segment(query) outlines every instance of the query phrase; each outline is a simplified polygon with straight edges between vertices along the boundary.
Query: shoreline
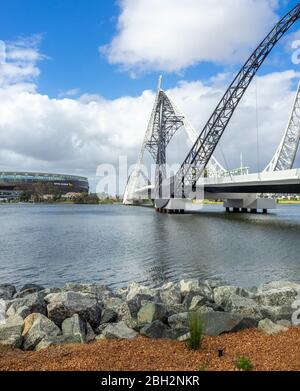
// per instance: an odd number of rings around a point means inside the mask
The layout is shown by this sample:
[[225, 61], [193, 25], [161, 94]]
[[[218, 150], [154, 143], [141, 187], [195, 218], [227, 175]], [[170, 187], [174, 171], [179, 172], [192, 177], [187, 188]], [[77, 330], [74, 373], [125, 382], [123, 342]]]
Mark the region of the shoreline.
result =
[[18, 291], [12, 284], [0, 284], [0, 344], [27, 351], [44, 349], [54, 345], [85, 343], [97, 340], [127, 339], [132, 341], [137, 338], [162, 339], [184, 342], [190, 339], [190, 312], [197, 312], [200, 317], [204, 335], [215, 337], [223, 334], [238, 332], [249, 329], [256, 329], [268, 335], [283, 333], [300, 324], [300, 283], [287, 281], [274, 281], [249, 289], [237, 286], [223, 285], [215, 281], [194, 279], [166, 283], [156, 288], [152, 288], [133, 282], [126, 287], [113, 290], [107, 286], [98, 284], [67, 283], [63, 288], [47, 288], [34, 284], [27, 284]]

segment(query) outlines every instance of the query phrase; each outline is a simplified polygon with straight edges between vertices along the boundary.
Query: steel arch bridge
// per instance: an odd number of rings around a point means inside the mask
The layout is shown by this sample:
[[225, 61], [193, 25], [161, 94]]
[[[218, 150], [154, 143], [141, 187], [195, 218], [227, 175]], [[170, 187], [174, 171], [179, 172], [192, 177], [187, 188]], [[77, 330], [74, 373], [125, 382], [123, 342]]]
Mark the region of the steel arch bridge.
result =
[[[150, 152], [157, 166], [155, 182], [156, 194], [155, 204], [158, 210], [171, 209], [170, 203], [174, 199], [186, 200], [193, 198], [193, 192], [196, 188], [198, 180], [203, 176], [205, 168], [215, 173], [217, 177], [223, 177], [225, 169], [213, 158], [213, 153], [218, 144], [238, 105], [256, 73], [279, 40], [300, 17], [300, 3], [299, 3], [281, 19], [252, 53], [232, 82], [218, 104], [199, 135], [194, 130], [186, 118], [161, 88], [161, 77], [158, 87], [154, 105], [137, 164], [128, 181], [124, 196], [124, 203], [128, 203], [137, 188], [138, 177], [145, 150]], [[297, 93], [289, 122], [283, 138], [275, 154], [270, 163], [257, 179], [261, 181], [261, 176], [265, 175], [267, 184], [263, 187], [253, 186], [250, 190], [245, 177], [240, 186], [233, 186], [230, 182], [223, 179], [220, 187], [220, 180], [213, 182], [210, 177], [205, 188], [208, 192], [236, 192], [253, 193], [255, 189], [264, 189], [263, 193], [272, 188], [271, 184], [280, 181], [277, 175], [273, 180], [270, 176], [272, 172], [290, 170], [294, 162], [299, 143], [299, 134], [300, 95], [298, 86]], [[174, 134], [182, 127], [186, 129], [189, 138], [193, 141], [193, 145], [177, 173], [172, 178], [168, 178], [168, 185], [171, 190], [169, 199], [162, 197], [162, 190], [164, 183], [167, 179], [164, 168], [166, 161], [166, 148]], [[275, 189], [289, 190], [300, 193], [300, 172], [296, 172], [290, 180], [285, 176]]]

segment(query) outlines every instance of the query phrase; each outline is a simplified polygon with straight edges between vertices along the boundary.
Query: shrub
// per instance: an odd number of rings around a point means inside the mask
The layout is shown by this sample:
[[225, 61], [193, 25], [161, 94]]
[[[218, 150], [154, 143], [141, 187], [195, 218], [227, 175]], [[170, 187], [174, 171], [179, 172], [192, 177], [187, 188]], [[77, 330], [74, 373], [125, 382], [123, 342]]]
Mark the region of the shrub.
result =
[[250, 360], [250, 359], [244, 356], [238, 356], [236, 360], [236, 365], [238, 369], [246, 371], [252, 371], [253, 369], [253, 365]]
[[197, 350], [201, 347], [202, 343], [203, 335], [203, 323], [200, 314], [195, 311], [193, 311], [189, 313], [189, 324], [190, 338], [187, 343], [188, 347], [193, 350]]

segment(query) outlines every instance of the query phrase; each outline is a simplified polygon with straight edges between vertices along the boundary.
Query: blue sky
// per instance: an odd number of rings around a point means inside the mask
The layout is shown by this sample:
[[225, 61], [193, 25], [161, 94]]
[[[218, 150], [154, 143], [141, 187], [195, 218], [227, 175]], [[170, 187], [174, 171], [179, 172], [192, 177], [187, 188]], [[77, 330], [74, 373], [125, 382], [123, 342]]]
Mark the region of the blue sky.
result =
[[[278, 19], [298, 3], [291, 0], [213, 0], [209, 2], [202, 0], [122, 0], [118, 1], [82, 0], [1, 0], [0, 13], [0, 39], [8, 46], [8, 65], [13, 65], [14, 69], [0, 69], [0, 132], [0, 158], [3, 169], [26, 169], [63, 171], [93, 176], [99, 163], [117, 162], [119, 156], [126, 154], [132, 164], [137, 155], [151, 109], [158, 75], [164, 74], [163, 88], [168, 90], [199, 132], [231, 80], [247, 57]], [[260, 169], [268, 162], [283, 132], [299, 78], [300, 66], [291, 61], [293, 41], [300, 39], [300, 26], [297, 22], [278, 45], [259, 72], [258, 86], [261, 144]], [[257, 159], [248, 150], [255, 147], [253, 93], [251, 88], [224, 139], [224, 149], [231, 166], [238, 165], [240, 152], [244, 153], [245, 162], [255, 170]], [[179, 162], [188, 150], [188, 145], [182, 149], [180, 137], [169, 155]], [[21, 60], [15, 56], [20, 48], [36, 55], [34, 59]]]
[[[96, 0], [27, 0], [1, 0], [0, 27], [0, 36], [2, 40], [9, 41], [14, 40], [21, 36], [27, 37], [36, 34], [41, 34], [42, 40], [39, 51], [49, 57], [40, 63], [41, 75], [39, 79], [39, 91], [53, 97], [57, 96], [61, 92], [76, 88], [83, 92], [99, 94], [107, 98], [114, 98], [125, 95], [136, 95], [145, 89], [154, 89], [160, 71], [146, 73], [134, 80], [127, 72], [121, 72], [118, 65], [109, 64], [106, 57], [98, 51], [99, 46], [107, 44], [116, 33], [116, 25], [120, 10], [119, 2], [115, 0], [100, 1]], [[189, 67], [178, 74], [174, 73], [164, 73], [164, 88], [170, 88], [180, 80], [190, 80], [205, 79], [225, 70], [232, 71], [239, 68], [211, 62], [203, 62], [196, 66]], [[277, 11], [278, 15], [282, 16], [298, 1], [284, 1]], [[287, 62], [283, 61], [275, 66], [266, 64], [260, 72], [264, 73], [285, 68]], [[282, 45], [275, 49], [271, 58], [277, 58], [282, 51]], [[242, 26], [236, 25], [237, 35]], [[297, 30], [297, 25], [289, 31], [291, 32]]]

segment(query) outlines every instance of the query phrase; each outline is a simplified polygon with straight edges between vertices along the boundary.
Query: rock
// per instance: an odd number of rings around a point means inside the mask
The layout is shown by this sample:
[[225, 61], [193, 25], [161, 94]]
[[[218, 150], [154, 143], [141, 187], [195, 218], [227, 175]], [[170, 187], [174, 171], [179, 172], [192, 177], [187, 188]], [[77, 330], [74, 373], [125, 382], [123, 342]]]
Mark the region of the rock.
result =
[[32, 313], [40, 313], [44, 315], [46, 315], [46, 303], [44, 300], [45, 295], [41, 292], [37, 292], [35, 293], [29, 294], [22, 298], [18, 298], [11, 301], [9, 307], [7, 311], [10, 315], [12, 315], [16, 314], [21, 307], [27, 307], [29, 312]]
[[262, 306], [260, 307], [263, 318], [267, 318], [273, 321], [274, 322], [285, 319], [286, 320], [290, 320], [294, 311], [293, 307], [287, 306]]
[[96, 299], [84, 294], [77, 292], [68, 291], [64, 292], [51, 294], [46, 296], [45, 299], [49, 304], [47, 305], [48, 317], [55, 323], [60, 326], [63, 321], [67, 318], [71, 317], [75, 314], [77, 314], [84, 320], [89, 323], [92, 327], [96, 328], [100, 324], [101, 314], [102, 307], [101, 306]]
[[144, 302], [149, 302], [156, 301], [159, 299], [156, 297], [154, 297], [150, 295], [142, 294], [136, 294], [133, 299], [127, 300], [127, 304], [128, 306], [132, 317], [136, 318], [138, 312], [142, 306]]
[[248, 318], [257, 320], [261, 320], [263, 316], [258, 305], [255, 300], [251, 299], [247, 297], [239, 296], [236, 294], [231, 294], [225, 303], [225, 311], [239, 314], [243, 316], [244, 318]]
[[5, 345], [7, 345], [16, 348], [20, 348], [22, 344], [22, 333], [24, 325], [24, 323], [23, 319], [19, 316], [13, 316], [8, 318], [4, 324], [0, 324], [0, 344]]
[[137, 337], [138, 335], [139, 334], [135, 331], [131, 329], [122, 321], [121, 321], [117, 323], [112, 323], [110, 324], [103, 330], [102, 335], [107, 339], [133, 339]]
[[240, 296], [244, 297], [251, 298], [252, 294], [250, 292], [243, 288], [236, 286], [219, 286], [214, 289], [213, 294], [214, 300], [216, 304], [224, 308], [225, 308], [227, 302], [230, 296], [234, 294]]
[[[194, 298], [197, 297], [198, 306], [200, 306], [204, 305], [207, 301], [207, 297], [202, 295], [201, 294], [201, 290], [197, 289], [198, 290], [192, 290], [186, 294], [186, 295], [183, 301], [183, 304], [186, 308], [187, 311], [189, 309]], [[194, 303], [195, 305], [195, 300]]]
[[96, 336], [90, 324], [88, 323], [86, 323], [86, 331], [85, 342], [90, 342], [94, 340]]
[[254, 296], [254, 298], [259, 305], [264, 306], [272, 306], [281, 307], [285, 306], [287, 307], [291, 307], [298, 293], [294, 288], [287, 287], [283, 287], [283, 288], [270, 289], [262, 291], [258, 293]]
[[159, 290], [159, 295], [163, 304], [168, 305], [176, 305], [181, 303], [181, 295], [179, 290], [174, 283], [170, 282], [171, 283], [164, 284]]
[[74, 314], [72, 317], [68, 318], [63, 321], [61, 326], [63, 335], [68, 336], [73, 336], [78, 337], [81, 343], [84, 343], [86, 340], [86, 323], [80, 318], [78, 314]]
[[36, 346], [35, 349], [36, 351], [47, 348], [54, 345], [74, 344], [78, 344], [81, 343], [80, 338], [79, 336], [73, 336], [69, 335], [67, 336], [63, 335], [59, 335], [57, 336], [47, 336], [40, 341]]
[[189, 308], [190, 311], [194, 311], [200, 308], [201, 307], [203, 307], [206, 302], [206, 300], [203, 296], [199, 296], [197, 295], [192, 298]]
[[168, 317], [168, 323], [172, 329], [176, 332], [178, 336], [186, 334], [189, 330], [188, 312], [182, 312], [184, 313], [180, 313], [172, 315]]
[[81, 342], [82, 343], [90, 342], [91, 341], [95, 339], [95, 335], [92, 328], [89, 323], [86, 322], [81, 319], [78, 314], [74, 314], [71, 318], [68, 318], [63, 321], [62, 326], [62, 331], [64, 336], [71, 336], [75, 337], [76, 340]]
[[258, 286], [257, 291], [259, 293], [274, 289], [289, 288], [293, 289], [300, 292], [300, 284], [283, 280], [278, 280], [280, 281], [274, 281], [262, 284]]
[[116, 322], [118, 317], [118, 313], [112, 309], [111, 308], [107, 308], [102, 311], [100, 324], [107, 323], [111, 323]]
[[137, 295], [140, 294], [149, 296], [155, 298], [153, 297], [157, 296], [157, 291], [155, 290], [140, 284], [135, 282], [131, 282], [128, 287], [128, 291], [126, 299], [128, 301], [132, 299]]
[[276, 323], [281, 326], [287, 327], [288, 328], [292, 327], [292, 323], [288, 320], [282, 319], [283, 320], [278, 320]]
[[69, 291], [76, 292], [88, 295], [93, 298], [97, 299], [98, 301], [102, 301], [106, 298], [109, 297], [114, 296], [111, 290], [108, 286], [99, 284], [95, 284], [73, 283], [66, 283], [64, 287], [64, 291]]
[[157, 339], [160, 338], [171, 338], [172, 336], [172, 330], [166, 325], [159, 320], [156, 320], [150, 324], [146, 324], [140, 331], [140, 334], [149, 338]]
[[28, 316], [24, 321], [24, 329], [22, 334], [24, 339], [23, 342], [23, 350], [32, 350], [46, 337], [58, 336], [61, 332], [59, 328], [49, 319], [45, 316], [39, 313], [33, 313]]
[[15, 293], [16, 293], [16, 289], [14, 285], [10, 284], [0, 284], [0, 299], [7, 300], [8, 300], [12, 299]]
[[274, 323], [269, 319], [264, 319], [260, 321], [258, 325], [258, 329], [269, 335], [274, 334], [275, 334], [289, 330], [288, 329], [288, 328]]
[[14, 297], [15, 298], [22, 298], [30, 294], [35, 293], [41, 291], [43, 291], [45, 288], [39, 285], [35, 284], [25, 284], [20, 290], [20, 291], [15, 294]]
[[181, 291], [182, 296], [184, 296], [189, 292], [192, 290], [197, 290], [195, 289], [199, 288], [199, 281], [198, 279], [195, 279], [191, 280], [181, 280], [179, 283], [180, 293]]
[[229, 332], [235, 330], [233, 329], [238, 329], [239, 324], [242, 322], [243, 318], [242, 315], [223, 312], [209, 312], [201, 314], [201, 318], [203, 325], [203, 330], [204, 334], [211, 336], [217, 336], [225, 332]]
[[141, 325], [145, 325], [145, 324], [154, 322], [155, 320], [159, 320], [163, 322], [167, 320], [167, 312], [163, 304], [149, 302], [142, 306], [137, 315], [138, 324]]
[[116, 312], [118, 313], [118, 318], [119, 322], [121, 319], [129, 328], [138, 330], [138, 328], [137, 319], [132, 316], [130, 309], [127, 303], [128, 302], [124, 302], [120, 307], [116, 308]]

